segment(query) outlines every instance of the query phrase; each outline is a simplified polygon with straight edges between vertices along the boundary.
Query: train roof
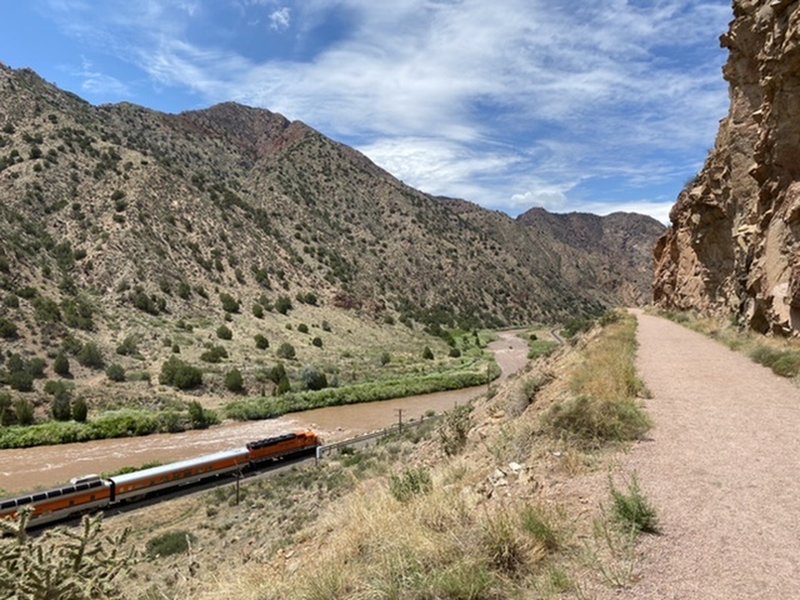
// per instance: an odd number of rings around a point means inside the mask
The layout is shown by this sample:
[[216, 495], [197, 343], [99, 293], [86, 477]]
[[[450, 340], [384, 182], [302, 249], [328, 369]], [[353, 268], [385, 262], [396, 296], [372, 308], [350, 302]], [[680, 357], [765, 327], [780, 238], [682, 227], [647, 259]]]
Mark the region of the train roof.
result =
[[134, 482], [144, 479], [148, 479], [176, 471], [205, 465], [228, 459], [239, 459], [243, 467], [248, 463], [249, 454], [246, 448], [240, 448], [236, 449], [202, 456], [192, 459], [184, 460], [120, 475], [113, 476], [108, 478], [117, 485], [125, 484]]

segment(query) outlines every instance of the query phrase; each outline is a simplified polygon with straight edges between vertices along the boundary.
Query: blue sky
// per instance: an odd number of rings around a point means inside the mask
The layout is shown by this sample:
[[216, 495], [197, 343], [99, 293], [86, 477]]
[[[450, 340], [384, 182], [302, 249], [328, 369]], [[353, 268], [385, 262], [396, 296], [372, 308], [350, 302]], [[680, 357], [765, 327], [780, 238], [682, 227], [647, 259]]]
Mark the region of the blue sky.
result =
[[408, 184], [430, 193], [463, 198], [514, 215], [537, 205], [559, 213], [578, 210], [604, 214], [617, 210], [643, 212], [666, 222], [668, 211], [684, 183], [700, 169], [728, 106], [727, 87], [719, 71], [727, 56], [717, 42], [732, 17], [729, 0], [422, 0], [303, 0], [33, 0], [8, 3], [0, 27], [0, 60], [13, 68], [31, 67], [48, 80], [97, 104], [125, 100], [170, 113], [196, 109], [229, 100], [266, 108], [303, 121], [331, 137], [355, 147]]

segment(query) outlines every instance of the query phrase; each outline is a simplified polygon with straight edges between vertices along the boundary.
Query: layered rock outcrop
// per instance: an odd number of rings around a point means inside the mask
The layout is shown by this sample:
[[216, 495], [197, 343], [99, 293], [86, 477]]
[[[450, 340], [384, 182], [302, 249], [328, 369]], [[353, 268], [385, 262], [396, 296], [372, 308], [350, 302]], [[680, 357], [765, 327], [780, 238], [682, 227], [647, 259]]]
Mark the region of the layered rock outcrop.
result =
[[715, 146], [699, 176], [682, 191], [670, 216], [672, 226], [659, 241], [655, 250], [656, 269], [653, 300], [660, 306], [734, 315], [760, 332], [790, 333], [800, 331], [800, 142], [800, 2], [785, 0], [734, 0], [734, 18], [729, 32], [721, 37], [722, 46], [729, 49], [729, 59], [722, 72], [730, 85], [730, 113], [721, 123]]

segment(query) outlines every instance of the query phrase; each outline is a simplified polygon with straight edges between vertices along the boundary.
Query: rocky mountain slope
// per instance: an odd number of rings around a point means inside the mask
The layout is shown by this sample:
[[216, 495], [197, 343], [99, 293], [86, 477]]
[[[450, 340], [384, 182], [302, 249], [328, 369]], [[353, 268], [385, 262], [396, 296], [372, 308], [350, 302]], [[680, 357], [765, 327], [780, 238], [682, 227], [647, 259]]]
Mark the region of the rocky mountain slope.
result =
[[537, 238], [551, 236], [563, 245], [561, 268], [563, 276], [575, 285], [586, 288], [598, 287], [607, 291], [626, 305], [642, 305], [650, 301], [653, 264], [651, 253], [656, 239], [664, 233], [665, 227], [658, 221], [650, 217], [633, 213], [614, 213], [603, 217], [587, 213], [553, 214], [541, 208], [533, 208], [518, 217], [517, 221], [530, 228]]
[[[563, 319], [631, 299], [619, 284], [623, 279], [637, 284], [638, 275], [605, 264], [605, 255], [567, 243], [545, 224], [525, 226], [504, 215], [463, 202], [436, 199], [404, 185], [356, 151], [329, 139], [307, 126], [267, 111], [229, 103], [172, 116], [125, 103], [96, 107], [45, 82], [30, 70], [12, 70], [0, 64], [0, 285], [4, 301], [0, 307], [7, 340], [28, 351], [51, 353], [73, 334], [83, 339], [99, 337], [116, 346], [133, 323], [156, 330], [186, 318], [232, 320], [235, 334], [252, 320], [249, 307], [259, 304], [269, 310], [281, 296], [389, 322], [473, 326]], [[222, 297], [228, 293], [242, 309], [225, 310]], [[619, 251], [644, 252], [638, 245]]]
[[786, 0], [735, 0], [731, 30], [720, 38], [730, 57], [722, 73], [730, 85], [730, 113], [721, 123], [716, 143], [701, 173], [685, 187], [671, 213], [672, 227], [659, 242], [655, 253], [657, 264], [653, 298], [662, 306], [736, 315], [739, 320], [762, 332], [788, 333], [800, 329], [800, 180], [800, 98], [796, 92], [800, 81], [800, 5]]

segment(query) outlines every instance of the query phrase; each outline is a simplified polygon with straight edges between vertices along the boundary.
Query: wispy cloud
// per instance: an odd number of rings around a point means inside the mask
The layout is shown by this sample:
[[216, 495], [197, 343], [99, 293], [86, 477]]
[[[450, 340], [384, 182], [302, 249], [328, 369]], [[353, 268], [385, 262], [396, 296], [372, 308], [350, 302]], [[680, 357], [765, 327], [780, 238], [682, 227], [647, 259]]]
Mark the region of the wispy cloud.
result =
[[43, 0], [54, 6], [63, 25], [78, 32], [87, 27], [95, 38], [113, 40], [107, 47], [119, 57], [133, 62], [160, 85], [193, 91], [207, 102], [233, 99], [285, 113], [355, 146], [408, 183], [437, 194], [461, 195], [491, 207], [517, 212], [529, 202], [570, 208], [593, 199], [571, 197], [579, 183], [585, 195], [593, 180], [618, 176], [632, 188], [673, 181], [676, 189], [701, 161], [729, 102], [718, 70], [725, 55], [713, 49], [730, 16], [729, 0], [657, 0], [647, 3], [625, 0], [562, 2], [539, 0], [502, 0], [499, 4], [478, 0], [412, 0], [385, 3], [372, 0], [310, 0], [280, 3], [276, 0], [233, 0], [240, 11], [267, 9], [269, 26], [278, 32], [290, 28], [311, 37], [327, 22], [336, 21], [340, 30], [310, 55], [284, 55], [279, 59], [254, 59], [240, 48], [210, 44], [193, 34], [206, 2], [183, 2], [178, 6], [166, 0], [151, 0], [130, 4], [115, 0], [92, 12], [81, 8], [80, 0]]
[[270, 23], [270, 28], [276, 31], [283, 31], [289, 28], [291, 24], [291, 11], [289, 7], [284, 6], [272, 12], [269, 17]]

